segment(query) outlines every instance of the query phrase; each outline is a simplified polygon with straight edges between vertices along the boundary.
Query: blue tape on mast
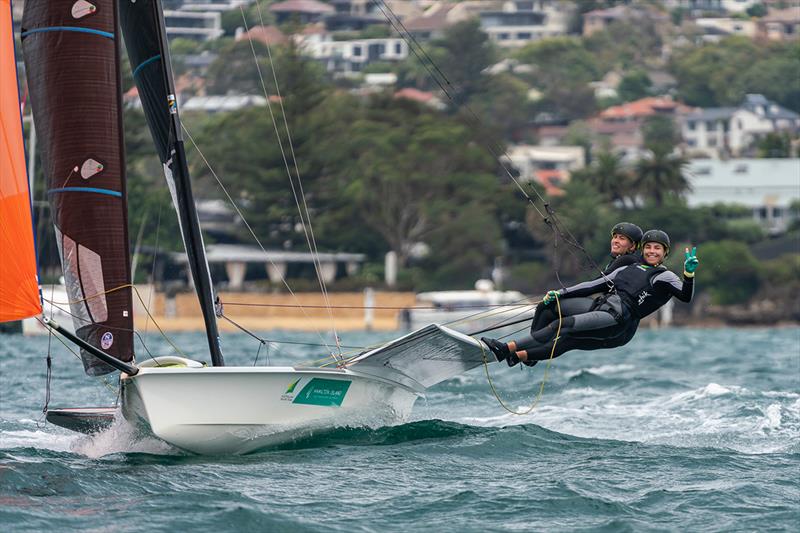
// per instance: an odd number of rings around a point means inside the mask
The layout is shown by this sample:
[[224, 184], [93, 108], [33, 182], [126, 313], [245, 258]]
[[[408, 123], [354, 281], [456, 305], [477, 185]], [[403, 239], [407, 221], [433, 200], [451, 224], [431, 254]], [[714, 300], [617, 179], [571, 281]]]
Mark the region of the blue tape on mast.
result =
[[133, 77], [136, 77], [142, 68], [151, 63], [160, 59], [161, 59], [161, 54], [151, 57], [139, 64], [133, 72]]

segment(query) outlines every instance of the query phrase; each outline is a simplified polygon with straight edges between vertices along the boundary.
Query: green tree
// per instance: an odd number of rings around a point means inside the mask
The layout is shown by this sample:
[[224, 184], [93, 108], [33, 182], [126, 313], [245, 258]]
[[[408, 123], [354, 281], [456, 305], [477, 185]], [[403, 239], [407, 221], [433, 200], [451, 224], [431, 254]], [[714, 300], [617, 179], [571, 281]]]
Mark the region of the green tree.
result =
[[639, 20], [634, 23], [621, 21], [614, 22], [603, 31], [597, 32], [584, 39], [584, 46], [591, 53], [598, 68], [603, 72], [618, 69], [626, 70], [636, 68], [645, 68], [660, 54], [662, 43], [661, 35], [654, 23], [648, 20]]
[[594, 93], [588, 83], [599, 78], [601, 74], [593, 57], [584, 47], [581, 39], [570, 37], [557, 37], [537, 41], [525, 46], [514, 54], [515, 58], [534, 67], [534, 72], [526, 77], [534, 86], [543, 88], [544, 97], [540, 105], [545, 110], [557, 113], [568, 119], [583, 118], [594, 112], [596, 108]]
[[658, 209], [664, 204], [666, 198], [671, 195], [680, 195], [689, 189], [689, 184], [684, 174], [683, 170], [688, 163], [686, 159], [678, 156], [660, 152], [655, 152], [650, 156], [639, 160], [636, 165], [634, 184], [635, 190], [647, 198], [652, 198]]
[[780, 133], [774, 132], [770, 132], [756, 143], [759, 157], [764, 158], [788, 158], [791, 154], [791, 138], [789, 134], [784, 132]]
[[746, 15], [750, 17], [754, 17], [758, 18], [763, 17], [767, 14], [767, 9], [764, 4], [760, 3], [759, 4], [755, 4], [751, 6], [746, 9]]
[[518, 78], [506, 73], [491, 76], [487, 76], [489, 82], [484, 92], [474, 95], [469, 108], [481, 118], [484, 138], [488, 140], [503, 139], [511, 139], [520, 140], [521, 133], [532, 118], [532, 107], [527, 98], [528, 86]]
[[469, 101], [474, 95], [485, 92], [488, 81], [482, 72], [493, 63], [496, 55], [494, 48], [488, 37], [480, 28], [480, 22], [476, 19], [471, 19], [451, 26], [447, 29], [442, 40], [435, 44], [444, 50], [443, 62], [438, 64], [442, 66], [443, 72], [446, 77], [445, 86], [450, 92], [456, 107]]
[[701, 260], [701, 266], [698, 270], [697, 280], [699, 288], [706, 288], [711, 293], [713, 302], [717, 304], [726, 305], [746, 302], [758, 289], [760, 285], [759, 266], [758, 262], [752, 254], [746, 244], [734, 241], [719, 241], [705, 244], [698, 248], [698, 256]]
[[[256, 65], [257, 60], [266, 79], [270, 71], [268, 62], [263, 59], [267, 57], [267, 47], [259, 41], [252, 41], [252, 50], [250, 41], [238, 41], [230, 44], [220, 51], [219, 55], [209, 67], [207, 75], [207, 89], [210, 94], [226, 94], [230, 92], [241, 94], [264, 94]], [[253, 51], [254, 50], [258, 59], [254, 58]]]
[[626, 74], [620, 82], [618, 89], [619, 98], [624, 102], [633, 101], [648, 96], [651, 91], [652, 83], [648, 75], [645, 71], [638, 69], [634, 69]]
[[658, 155], [664, 155], [672, 153], [675, 149], [680, 137], [674, 122], [670, 117], [656, 115], [647, 118], [642, 125], [642, 130], [645, 148]]
[[[245, 27], [252, 28], [257, 25], [269, 25], [274, 24], [274, 15], [269, 11], [268, 7], [272, 0], [259, 0], [248, 7], [231, 9], [222, 13], [221, 18], [221, 24], [226, 36], [233, 37], [237, 29], [241, 27]], [[244, 12], [244, 21], [242, 12]]]
[[[464, 227], [467, 233], [457, 236], [463, 242], [478, 243], [486, 235], [499, 235], [498, 221], [487, 213], [494, 213], [495, 205], [492, 201], [499, 186], [493, 175], [494, 162], [476, 141], [474, 130], [454, 118], [447, 118], [409, 101], [378, 96], [339, 133], [341, 156], [329, 179], [335, 179], [341, 194], [355, 203], [360, 218], [383, 237], [391, 250], [397, 252], [401, 265], [407, 265], [411, 248], [416, 242], [427, 242], [435, 250], [427, 263], [430, 268], [444, 267], [446, 260], [439, 251], [446, 248], [446, 239], [436, 238], [465, 214], [488, 221], [480, 227]], [[483, 250], [483, 262], [489, 261]], [[450, 239], [455, 238], [454, 233], [448, 231]]]
[[684, 169], [688, 162], [685, 158], [672, 154], [679, 135], [670, 117], [654, 116], [648, 118], [643, 125], [644, 144], [651, 154], [639, 160], [636, 165], [633, 187], [639, 193], [654, 200], [657, 207], [662, 206], [666, 197], [670, 195], [681, 195], [689, 189], [689, 183], [684, 174]]
[[625, 167], [622, 161], [622, 156], [608, 151], [603, 151], [597, 155], [592, 165], [574, 174], [572, 179], [588, 181], [596, 188], [598, 192], [609, 200], [624, 206], [627, 199], [632, 198], [634, 194], [630, 172]]
[[739, 105], [747, 93], [759, 93], [795, 111], [800, 111], [800, 87], [797, 83], [797, 74], [800, 70], [800, 43], [759, 43], [744, 37], [729, 37], [719, 42], [688, 49], [675, 55], [671, 63], [671, 70], [678, 82], [678, 97], [689, 104], [705, 107]]
[[169, 250], [173, 251], [182, 250], [182, 244], [177, 217], [160, 163], [143, 113], [139, 110], [129, 108], [124, 111], [127, 187], [129, 229], [129, 237], [131, 241], [131, 250], [135, 252], [137, 236], [142, 235], [141, 245], [151, 247], [158, 245], [160, 251]]

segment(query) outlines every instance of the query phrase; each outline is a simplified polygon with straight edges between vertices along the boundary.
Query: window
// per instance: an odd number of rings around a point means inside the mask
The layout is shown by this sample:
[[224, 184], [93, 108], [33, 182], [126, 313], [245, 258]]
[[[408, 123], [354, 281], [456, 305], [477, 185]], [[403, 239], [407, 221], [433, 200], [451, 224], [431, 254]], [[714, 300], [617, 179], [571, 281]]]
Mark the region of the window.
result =
[[352, 51], [352, 55], [356, 57], [360, 57], [362, 52], [362, 49], [360, 45], [358, 46], [353, 46]]
[[507, 33], [499, 33], [498, 35], [498, 39], [501, 40], [508, 40], [509, 38], [509, 34]]
[[706, 121], [706, 130], [709, 131], [714, 130], [715, 128], [715, 122], [713, 121]]
[[402, 52], [402, 47], [401, 43], [397, 42], [396, 44], [395, 42], [395, 53], [396, 55], [400, 55]]
[[734, 173], [739, 174], [746, 174], [748, 171], [748, 165], [746, 164], [738, 164], [734, 169]]
[[694, 169], [694, 174], [697, 175], [711, 175], [711, 169], [712, 168], [703, 166], [704, 167], [698, 167]]
[[688, 130], [693, 131], [696, 129], [696, 122], [694, 121], [687, 121], [687, 126]]
[[517, 39], [520, 40], [529, 40], [533, 37], [531, 32], [521, 32], [517, 34]]

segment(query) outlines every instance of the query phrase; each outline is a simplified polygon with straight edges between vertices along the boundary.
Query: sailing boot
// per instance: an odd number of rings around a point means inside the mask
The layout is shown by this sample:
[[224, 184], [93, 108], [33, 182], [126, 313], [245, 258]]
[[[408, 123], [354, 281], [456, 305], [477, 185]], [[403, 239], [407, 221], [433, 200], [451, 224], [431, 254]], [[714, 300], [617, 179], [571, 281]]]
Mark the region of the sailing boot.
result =
[[509, 357], [510, 352], [506, 343], [503, 343], [495, 339], [485, 337], [481, 337], [481, 341], [485, 343], [493, 353], [495, 357], [498, 362], [502, 361]]

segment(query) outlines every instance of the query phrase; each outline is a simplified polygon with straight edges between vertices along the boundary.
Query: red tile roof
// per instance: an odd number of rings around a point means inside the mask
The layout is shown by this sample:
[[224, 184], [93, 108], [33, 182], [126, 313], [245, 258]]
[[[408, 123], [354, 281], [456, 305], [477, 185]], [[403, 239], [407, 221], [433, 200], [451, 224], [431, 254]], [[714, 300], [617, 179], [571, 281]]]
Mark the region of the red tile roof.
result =
[[248, 32], [243, 33], [236, 38], [237, 41], [251, 39], [255, 41], [259, 41], [267, 45], [273, 45], [287, 43], [287, 38], [279, 28], [275, 26], [259, 26], [252, 27]]
[[425, 91], [421, 91], [417, 89], [409, 87], [399, 90], [394, 94], [395, 98], [403, 98], [420, 102], [427, 103], [436, 97], [433, 93]]
[[684, 113], [690, 111], [689, 107], [675, 101], [671, 97], [665, 96], [659, 97], [648, 97], [635, 101], [616, 106], [612, 106], [601, 112], [599, 116], [604, 120], [618, 120], [643, 118], [660, 113]]
[[288, 0], [286, 1], [272, 4], [268, 9], [272, 12], [291, 12], [314, 13], [327, 13], [332, 14], [335, 10], [331, 5], [314, 0]]

